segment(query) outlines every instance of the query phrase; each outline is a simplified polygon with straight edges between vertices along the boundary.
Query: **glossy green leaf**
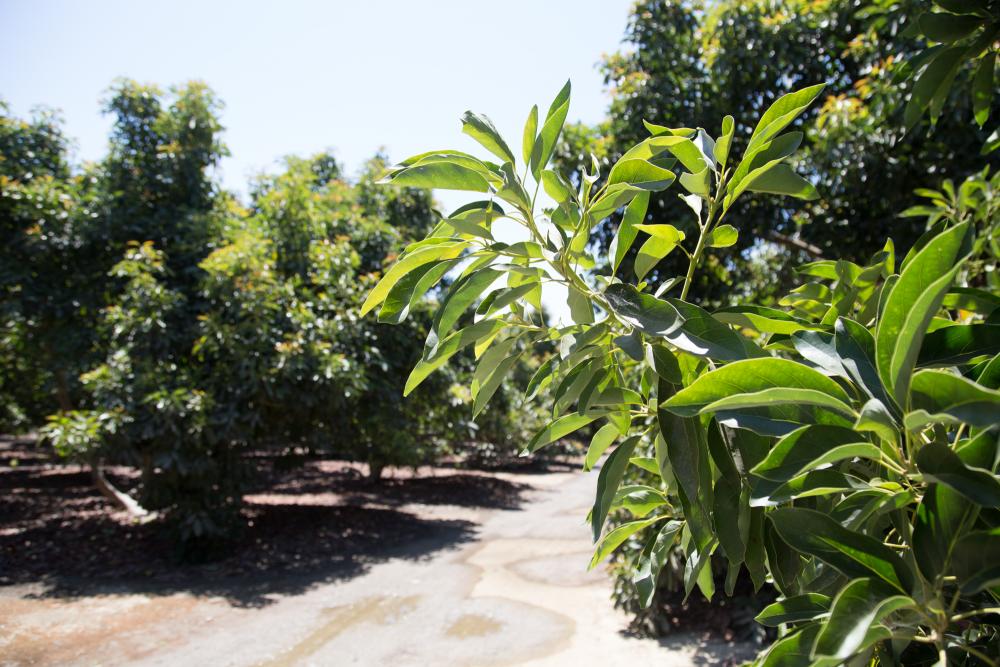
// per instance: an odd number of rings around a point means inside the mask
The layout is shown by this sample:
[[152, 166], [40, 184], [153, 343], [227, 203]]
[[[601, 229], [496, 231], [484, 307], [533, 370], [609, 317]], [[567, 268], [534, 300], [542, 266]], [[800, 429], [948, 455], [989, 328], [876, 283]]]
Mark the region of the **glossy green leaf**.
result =
[[835, 382], [812, 368], [793, 361], [777, 358], [759, 358], [735, 361], [702, 375], [690, 385], [660, 406], [682, 416], [692, 416], [711, 403], [736, 394], [753, 393], [776, 387], [809, 389], [825, 393], [843, 402], [848, 402], [849, 398], [841, 387]]
[[666, 518], [664, 515], [652, 518], [629, 522], [622, 524], [604, 536], [597, 545], [588, 569], [592, 569], [607, 557], [627, 539], [636, 533]]
[[756, 616], [755, 620], [765, 626], [774, 627], [784, 624], [795, 623], [813, 620], [828, 613], [832, 602], [829, 596], [817, 593], [806, 593], [777, 601], [767, 606]]
[[722, 124], [722, 134], [717, 138], [714, 151], [714, 158], [718, 162], [720, 171], [724, 171], [727, 164], [733, 136], [735, 129], [735, 121], [732, 115], [728, 115], [724, 117]]
[[676, 248], [683, 235], [670, 225], [639, 225], [638, 227], [646, 232], [646, 228], [664, 228], [659, 232], [669, 232], [673, 238], [669, 238], [662, 233], [650, 236], [640, 248], [634, 262], [634, 268], [637, 279], [641, 281], [660, 261]]
[[819, 195], [812, 183], [795, 173], [791, 167], [784, 163], [778, 163], [754, 176], [754, 171], [747, 176], [747, 187], [751, 192], [784, 195], [805, 200], [813, 200], [818, 199]]
[[584, 470], [588, 471], [592, 469], [603, 454], [617, 438], [619, 434], [618, 428], [613, 424], [609, 423], [601, 427], [594, 435], [590, 443], [585, 457]]
[[617, 162], [611, 170], [608, 177], [608, 185], [623, 183], [649, 191], [662, 191], [671, 185], [676, 177], [674, 173], [667, 169], [662, 168], [646, 160], [638, 159], [622, 159]]
[[948, 446], [939, 442], [932, 442], [921, 447], [916, 456], [916, 464], [926, 479], [944, 484], [977, 504], [988, 507], [1000, 507], [1000, 478], [988, 470], [966, 465], [956, 453]]
[[514, 155], [490, 119], [484, 115], [477, 114], [467, 110], [462, 118], [462, 131], [470, 136], [503, 161], [512, 163], [516, 162]]
[[905, 405], [911, 376], [929, 323], [937, 311], [961, 264], [961, 258], [965, 252], [968, 224], [961, 224], [946, 230], [934, 238], [908, 262], [886, 300], [876, 333], [876, 363], [880, 377], [899, 405]]
[[776, 135], [784, 129], [814, 101], [825, 88], [825, 84], [818, 84], [789, 93], [777, 99], [763, 114], [753, 132], [747, 151], [748, 154], [755, 148]]
[[981, 59], [973, 79], [972, 92], [974, 117], [977, 123], [981, 127], [985, 124], [989, 117], [994, 95], [996, 94], [995, 67], [997, 56], [991, 52], [987, 52]]
[[845, 528], [824, 513], [813, 510], [800, 508], [779, 508], [771, 511], [768, 516], [783, 540], [796, 550], [817, 557], [848, 576], [863, 577], [873, 576], [886, 582], [898, 590], [905, 593], [912, 589], [913, 575], [903, 561], [888, 547], [876, 539]]
[[[950, 416], [954, 421], [962, 421], [980, 427], [990, 427], [1000, 424], [1000, 391], [989, 389], [968, 379], [944, 370], [933, 370], [927, 369], [914, 374], [911, 389], [911, 407], [916, 411], [922, 411], [930, 416], [942, 414]], [[907, 415], [906, 426], [911, 429], [918, 426], [911, 416]]]
[[730, 247], [736, 243], [738, 236], [738, 231], [732, 225], [724, 224], [712, 230], [706, 240], [707, 247], [717, 247], [715, 248]]
[[637, 435], [625, 440], [611, 453], [599, 471], [595, 502], [591, 512], [591, 524], [594, 542], [599, 540], [605, 520], [610, 509], [633, 451], [640, 439]]
[[857, 415], [850, 406], [824, 392], [810, 389], [778, 387], [774, 387], [755, 392], [735, 394], [715, 401], [701, 409], [702, 414], [724, 411], [738, 411], [750, 408], [768, 407], [784, 405], [815, 406], [825, 408], [854, 419]]
[[612, 271], [616, 272], [633, 243], [638, 233], [637, 225], [641, 224], [646, 215], [650, 196], [649, 192], [643, 192], [636, 195], [626, 208], [623, 218], [609, 248], [609, 256], [613, 258]]
[[507, 325], [502, 321], [494, 320], [483, 320], [451, 334], [439, 343], [427, 357], [421, 359], [414, 367], [407, 379], [404, 389], [404, 396], [408, 395], [435, 370], [441, 367], [459, 350], [494, 335]]
[[648, 549], [648, 553], [644, 552], [641, 557], [633, 578], [642, 608], [647, 608], [651, 603], [656, 590], [658, 575], [668, 560], [678, 534], [683, 526], [683, 522], [672, 520], [662, 526], [653, 542]]
[[367, 297], [361, 308], [360, 314], [363, 316], [382, 303], [394, 285], [412, 270], [432, 262], [457, 257], [469, 245], [465, 242], [448, 242], [422, 248], [406, 254], [389, 269]]
[[912, 538], [913, 554], [919, 568], [928, 581], [935, 582], [938, 576], [945, 573], [955, 544], [978, 514], [978, 508], [949, 486], [933, 483], [928, 485], [913, 520], [913, 534]]
[[934, 330], [925, 336], [917, 361], [917, 366], [950, 366], [964, 364], [977, 357], [985, 355], [993, 356], [1000, 353], [1000, 325], [988, 324], [967, 324], [950, 326]]
[[841, 460], [856, 457], [866, 458], [876, 461], [881, 459], [881, 450], [871, 443], [864, 441], [860, 435], [849, 429], [834, 426], [810, 425], [799, 429], [780, 439], [770, 451], [765, 459], [751, 470], [753, 474], [775, 481], [785, 482], [810, 470], [815, 470]]
[[544, 446], [562, 438], [580, 429], [606, 414], [606, 411], [594, 411], [586, 414], [572, 413], [559, 418], [536, 433], [523, 450], [523, 454], [532, 453], [539, 450]]
[[630, 285], [617, 282], [606, 289], [604, 295], [614, 314], [623, 322], [647, 334], [657, 336], [672, 332], [682, 325], [682, 320], [676, 309], [667, 302], [640, 292]]
[[838, 593], [831, 607], [830, 616], [823, 625], [814, 645], [814, 655], [844, 659], [848, 658], [867, 646], [866, 639], [870, 637], [869, 631], [873, 625], [880, 622], [891, 613], [903, 608], [916, 606], [915, 601], [906, 596], [893, 594], [893, 590], [880, 581], [861, 577], [850, 582]]

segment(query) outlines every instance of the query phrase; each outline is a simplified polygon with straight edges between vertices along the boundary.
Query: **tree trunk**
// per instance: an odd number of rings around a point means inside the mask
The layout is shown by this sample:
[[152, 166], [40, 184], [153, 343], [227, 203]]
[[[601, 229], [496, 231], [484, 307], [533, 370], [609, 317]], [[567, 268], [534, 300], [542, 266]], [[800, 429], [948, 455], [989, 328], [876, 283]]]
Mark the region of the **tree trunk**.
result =
[[139, 518], [147, 518], [151, 516], [150, 512], [144, 508], [132, 497], [114, 487], [103, 473], [103, 464], [99, 461], [91, 464], [91, 473], [94, 484], [104, 497], [110, 501], [117, 509], [127, 511], [131, 516]]
[[384, 464], [372, 462], [369, 462], [368, 467], [369, 467], [368, 476], [369, 481], [374, 482], [378, 482], [381, 480], [383, 472], [385, 468]]

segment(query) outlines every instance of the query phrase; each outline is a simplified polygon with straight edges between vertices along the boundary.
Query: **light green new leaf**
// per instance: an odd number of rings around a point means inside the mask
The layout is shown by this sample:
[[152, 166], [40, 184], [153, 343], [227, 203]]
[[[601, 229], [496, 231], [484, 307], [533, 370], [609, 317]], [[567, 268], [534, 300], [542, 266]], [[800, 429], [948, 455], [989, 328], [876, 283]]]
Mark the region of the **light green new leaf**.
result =
[[815, 85], [784, 95], [774, 102], [761, 117], [753, 132], [747, 150], [748, 154], [759, 145], [775, 136], [786, 127], [814, 101], [824, 89], [826, 84]]
[[715, 247], [719, 248], [732, 246], [736, 243], [738, 236], [738, 231], [732, 225], [724, 224], [712, 230], [707, 238], [706, 243], [707, 247]]
[[492, 183], [482, 172], [459, 163], [445, 160], [440, 160], [419, 164], [393, 172], [388, 178], [393, 185], [408, 187], [432, 189], [442, 189], [464, 191], [489, 192]]
[[[641, 281], [660, 261], [676, 248], [683, 235], [670, 225], [638, 225], [637, 227], [645, 231], [650, 228], [661, 228], [656, 230], [658, 233], [649, 237], [640, 247], [634, 262], [634, 268], [637, 279]], [[668, 239], [668, 235], [674, 237]]]
[[522, 144], [522, 155], [525, 163], [530, 163], [531, 157], [537, 134], [538, 118], [538, 106], [534, 104], [524, 126]]
[[674, 173], [667, 169], [662, 168], [646, 160], [640, 159], [621, 159], [613, 166], [608, 177], [608, 185], [624, 183], [649, 191], [662, 191], [671, 185], [676, 177]]
[[584, 468], [585, 472], [591, 470], [601, 456], [616, 439], [620, 435], [616, 425], [612, 423], [608, 423], [601, 427], [594, 435], [591, 441], [585, 456]]
[[722, 133], [715, 143], [714, 155], [715, 159], [718, 163], [720, 171], [724, 171], [727, 163], [735, 128], [735, 121], [733, 116], [728, 115], [724, 117], [722, 124]]
[[462, 118], [462, 131], [472, 137], [484, 147], [503, 161], [513, 164], [516, 162], [514, 155], [490, 119], [484, 115], [477, 114], [467, 110]]
[[690, 385], [660, 406], [682, 416], [694, 416], [707, 405], [724, 398], [737, 394], [753, 393], [776, 387], [809, 389], [825, 393], [845, 403], [851, 400], [838, 384], [818, 371], [797, 362], [778, 358], [755, 358], [732, 362], [700, 376]]
[[808, 181], [794, 172], [790, 166], [784, 163], [779, 163], [755, 176], [753, 171], [747, 178], [747, 188], [752, 192], [785, 195], [805, 200], [817, 200], [819, 196], [814, 186]]
[[553, 152], [564, 124], [569, 108], [571, 89], [571, 84], [568, 80], [550, 106], [545, 120], [532, 148], [530, 159], [530, 170], [537, 181], [540, 177], [540, 172], [546, 166]]

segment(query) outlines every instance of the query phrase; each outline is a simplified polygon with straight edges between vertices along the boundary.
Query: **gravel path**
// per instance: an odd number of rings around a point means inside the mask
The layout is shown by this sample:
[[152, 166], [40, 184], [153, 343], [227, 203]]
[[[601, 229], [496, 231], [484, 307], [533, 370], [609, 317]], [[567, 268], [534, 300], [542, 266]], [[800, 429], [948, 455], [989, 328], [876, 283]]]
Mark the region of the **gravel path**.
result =
[[317, 583], [293, 594], [274, 594], [264, 605], [238, 606], [225, 598], [187, 592], [143, 593], [120, 591], [89, 594], [75, 598], [44, 596], [44, 590], [27, 584], [0, 590], [0, 664], [119, 665], [392, 665], [396, 667], [434, 665], [583, 665], [604, 664], [710, 665], [752, 655], [752, 649], [680, 634], [663, 641], [633, 639], [621, 634], [627, 619], [613, 609], [608, 598], [610, 582], [602, 570], [585, 571], [591, 548], [586, 517], [597, 477], [578, 473], [506, 474], [509, 480], [532, 485], [520, 509], [494, 509], [412, 504], [397, 508], [430, 520], [467, 521], [478, 527], [471, 540], [412, 544], [355, 577]]

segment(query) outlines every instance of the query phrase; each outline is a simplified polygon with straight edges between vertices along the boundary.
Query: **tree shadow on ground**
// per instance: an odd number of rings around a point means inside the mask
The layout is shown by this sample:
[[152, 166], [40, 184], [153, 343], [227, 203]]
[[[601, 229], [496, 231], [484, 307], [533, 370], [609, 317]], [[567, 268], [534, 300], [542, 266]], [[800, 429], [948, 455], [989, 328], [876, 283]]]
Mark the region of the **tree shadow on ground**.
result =
[[691, 634], [683, 633], [660, 638], [656, 641], [664, 648], [674, 652], [684, 651], [691, 652], [691, 664], [699, 667], [703, 666], [722, 667], [737, 667], [753, 659], [762, 647], [750, 642], [729, 642], [713, 638], [705, 634]]
[[[429, 478], [419, 477], [392, 479], [374, 485], [352, 473], [328, 474], [320, 466], [267, 474], [255, 490], [266, 495], [262, 502], [251, 496], [240, 514], [245, 526], [223, 558], [207, 564], [180, 563], [172, 541], [161, 522], [135, 523], [122, 513], [113, 512], [91, 484], [89, 473], [77, 467], [58, 465], [27, 452], [19, 452], [19, 466], [10, 467], [11, 444], [0, 444], [0, 565], [0, 586], [32, 584], [31, 595], [64, 598], [104, 594], [141, 593], [161, 595], [183, 592], [226, 599], [232, 606], [263, 607], [286, 595], [299, 594], [321, 584], [347, 580], [366, 573], [373, 565], [393, 559], [424, 560], [444, 550], [456, 549], [475, 538], [479, 526], [466, 518], [425, 518], [400, 505], [447, 504], [475, 508], [517, 509], [527, 486], [492, 477], [452, 472]], [[113, 467], [108, 474], [121, 489], [136, 485], [134, 470]]]

